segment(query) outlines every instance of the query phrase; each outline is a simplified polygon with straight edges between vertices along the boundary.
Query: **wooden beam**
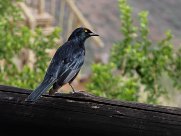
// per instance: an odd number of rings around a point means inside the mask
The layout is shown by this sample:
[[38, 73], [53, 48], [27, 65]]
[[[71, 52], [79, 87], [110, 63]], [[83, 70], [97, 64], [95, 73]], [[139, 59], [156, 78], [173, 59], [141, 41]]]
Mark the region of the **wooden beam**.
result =
[[41, 14], [36, 14], [34, 15], [37, 23], [36, 22], [37, 26], [42, 27], [48, 27], [52, 26], [53, 19], [53, 15], [52, 17], [49, 13], [45, 12]]
[[71, 34], [72, 30], [73, 32], [73, 27], [72, 29], [74, 21], [74, 17], [72, 12], [70, 12], [68, 18], [67, 32], [66, 36], [67, 34], [66, 39], [68, 39]]
[[60, 27], [63, 28], [64, 19], [65, 7], [65, 0], [61, 0], [60, 3], [60, 10], [59, 23]]
[[43, 14], [45, 10], [45, 1], [43, 0], [39, 0], [38, 3], [38, 14]]
[[22, 2], [18, 2], [17, 4], [22, 10], [24, 14], [24, 15], [26, 18], [28, 25], [31, 29], [35, 29], [36, 25], [36, 20], [31, 11], [26, 5], [26, 4]]
[[56, 12], [55, 14], [56, 4], [56, 0], [51, 0], [51, 5], [50, 3], [51, 7], [50, 5], [51, 13], [51, 14], [55, 19], [56, 17]]
[[[181, 109], [179, 108], [151, 105], [133, 102], [126, 102], [113, 100], [109, 100], [104, 98], [94, 96], [84, 92], [82, 92], [71, 94], [58, 94], [54, 96], [44, 95], [35, 103], [28, 103], [23, 100], [30, 94], [29, 90], [22, 89], [13, 87], [0, 85], [0, 113], [1, 129], [0, 133], [4, 136], [4, 132], [6, 133], [11, 132], [16, 135], [15, 130], [18, 134], [18, 132], [27, 131], [26, 134], [35, 134], [39, 133], [44, 134], [50, 133], [53, 135], [56, 131], [60, 134], [65, 133], [68, 135], [72, 134], [77, 135], [85, 135], [83, 136], [92, 135], [108, 135], [119, 136], [123, 135], [128, 136], [181, 136]], [[7, 129], [8, 131], [2, 131]], [[35, 133], [34, 131], [38, 131]], [[15, 129], [12, 131], [10, 130]]]

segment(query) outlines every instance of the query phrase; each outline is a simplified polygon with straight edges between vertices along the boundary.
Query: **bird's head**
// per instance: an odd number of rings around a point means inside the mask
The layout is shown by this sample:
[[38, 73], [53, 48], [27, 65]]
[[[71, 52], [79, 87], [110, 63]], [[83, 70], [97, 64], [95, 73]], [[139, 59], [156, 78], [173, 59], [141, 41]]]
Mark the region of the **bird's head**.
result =
[[75, 29], [72, 33], [68, 39], [68, 41], [71, 40], [75, 40], [73, 39], [78, 40], [85, 41], [86, 39], [92, 36], [99, 36], [99, 35], [94, 33], [90, 30], [86, 28], [82, 27], [78, 27], [80, 28]]

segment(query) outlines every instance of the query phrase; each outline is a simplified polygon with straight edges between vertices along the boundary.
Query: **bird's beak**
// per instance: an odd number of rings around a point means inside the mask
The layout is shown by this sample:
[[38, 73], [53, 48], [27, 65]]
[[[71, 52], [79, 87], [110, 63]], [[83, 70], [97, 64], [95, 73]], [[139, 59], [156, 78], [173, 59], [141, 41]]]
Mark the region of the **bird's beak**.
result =
[[93, 33], [88, 34], [91, 36], [99, 36], [99, 35], [92, 32]]

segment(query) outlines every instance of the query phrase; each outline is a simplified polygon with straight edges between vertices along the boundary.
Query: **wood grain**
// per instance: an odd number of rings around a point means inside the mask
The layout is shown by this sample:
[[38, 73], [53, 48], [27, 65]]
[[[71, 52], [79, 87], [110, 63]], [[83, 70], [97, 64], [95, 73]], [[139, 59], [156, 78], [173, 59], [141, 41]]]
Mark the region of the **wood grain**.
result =
[[[181, 136], [181, 109], [172, 107], [149, 105], [140, 103], [119, 101], [114, 100], [110, 100], [103, 98], [94, 96], [85, 92], [79, 92], [72, 94], [57, 94], [54, 96], [50, 96], [46, 94], [41, 97], [36, 103], [28, 103], [23, 100], [30, 94], [30, 90], [22, 89], [14, 87], [0, 85], [0, 121], [2, 125], [1, 130], [13, 130], [11, 131], [4, 131], [7, 133], [14, 132], [12, 134], [21, 132], [22, 129], [25, 130], [30, 134], [30, 133], [34, 134], [34, 131], [45, 134], [50, 133], [52, 134], [56, 132], [60, 133], [64, 133], [64, 135], [94, 135], [114, 135], [139, 136]], [[4, 132], [0, 131], [0, 134]]]

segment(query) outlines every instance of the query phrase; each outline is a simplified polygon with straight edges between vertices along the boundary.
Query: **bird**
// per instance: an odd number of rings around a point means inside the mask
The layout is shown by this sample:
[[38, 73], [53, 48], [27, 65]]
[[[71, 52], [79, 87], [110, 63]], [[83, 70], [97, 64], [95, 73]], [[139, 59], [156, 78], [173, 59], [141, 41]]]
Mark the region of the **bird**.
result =
[[78, 74], [81, 68], [84, 63], [85, 53], [85, 46], [84, 44], [86, 40], [90, 37], [95, 36], [99, 36], [99, 35], [94, 33], [90, 30], [84, 27], [80, 27], [75, 29], [64, 44], [58, 48], [53, 57], [48, 67], [45, 75], [43, 80], [39, 85], [25, 100], [25, 101], [34, 102], [38, 100], [41, 96], [43, 94], [49, 89], [49, 94], [51, 95], [58, 91], [59, 88], [68, 83], [72, 89], [73, 94], [75, 91], [71, 84]]

